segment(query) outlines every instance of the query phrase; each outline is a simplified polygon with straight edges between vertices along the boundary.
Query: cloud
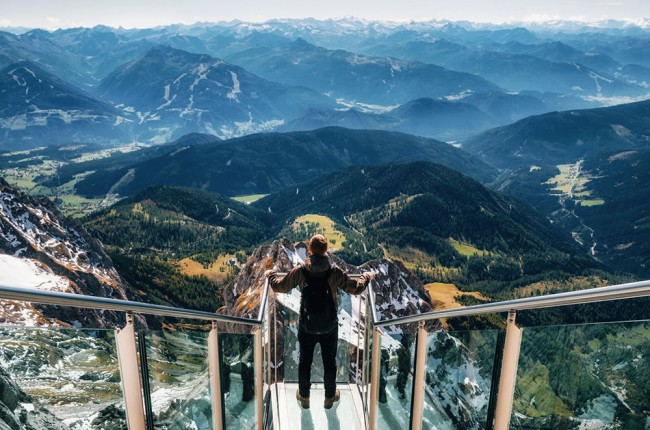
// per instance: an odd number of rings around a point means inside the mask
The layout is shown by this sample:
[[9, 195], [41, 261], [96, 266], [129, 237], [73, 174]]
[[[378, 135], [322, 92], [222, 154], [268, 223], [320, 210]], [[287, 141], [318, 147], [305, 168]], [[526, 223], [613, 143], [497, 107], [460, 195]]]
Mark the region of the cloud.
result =
[[46, 20], [48, 23], [55, 24], [60, 22], [60, 20], [59, 18], [51, 17], [47, 17]]
[[559, 15], [539, 14], [529, 14], [523, 18], [524, 23], [525, 22], [543, 22], [560, 20], [563, 18]]
[[2, 18], [1, 20], [0, 18], [0, 26], [2, 26], [6, 27], [11, 26], [12, 21], [6, 18]]

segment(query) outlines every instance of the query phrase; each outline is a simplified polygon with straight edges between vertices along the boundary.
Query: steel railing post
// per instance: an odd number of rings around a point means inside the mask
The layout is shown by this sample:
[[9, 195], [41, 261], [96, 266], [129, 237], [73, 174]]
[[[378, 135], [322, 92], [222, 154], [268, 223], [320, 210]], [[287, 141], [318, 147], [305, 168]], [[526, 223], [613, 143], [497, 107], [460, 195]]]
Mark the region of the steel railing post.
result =
[[506, 331], [506, 336], [497, 395], [494, 426], [494, 430], [507, 430], [509, 426], [512, 410], [517, 372], [521, 341], [521, 329], [515, 325], [516, 311], [510, 311], [508, 315]]
[[212, 396], [212, 406], [213, 428], [216, 430], [224, 430], [224, 423], [223, 396], [221, 381], [221, 368], [218, 336], [217, 323], [213, 321], [211, 330], [208, 336], [208, 357], [209, 369], [210, 385]]
[[420, 430], [422, 427], [424, 400], [424, 396], [426, 381], [426, 368], [428, 344], [428, 334], [424, 327], [424, 321], [420, 321], [417, 336], [415, 364], [415, 370], [414, 374], [412, 403], [411, 424], [410, 428], [413, 430]]
[[[125, 405], [126, 417], [129, 430], [145, 430], [145, 416], [144, 412], [141, 380], [141, 376], [139, 371], [137, 349], [135, 331], [132, 313], [126, 313], [126, 326], [120, 330], [116, 330], [116, 343]], [[142, 375], [142, 377], [147, 377], [147, 375]]]
[[263, 388], [263, 356], [262, 347], [263, 349], [262, 340], [262, 329], [259, 328], [254, 331], [254, 338], [255, 382], [255, 397], [256, 405], [257, 427], [258, 430], [262, 430], [264, 427], [263, 401], [264, 403]]
[[351, 331], [356, 325], [357, 331], [356, 347], [355, 368], [355, 372], [354, 381], [356, 386], [358, 386], [360, 373], [360, 355], [361, 347], [360, 349], [361, 339], [361, 311], [362, 305], [361, 300], [361, 295], [357, 296], [352, 296], [351, 300], [352, 308], [354, 307], [354, 301], [356, 300], [358, 303], [357, 319], [355, 321], [352, 317], [354, 312], [351, 308]]
[[498, 387], [498, 382], [499, 382], [505, 342], [505, 330], [502, 329], [498, 331], [495, 348], [495, 355], [490, 386], [490, 394], [488, 402], [488, 407], [486, 419], [486, 430], [494, 430], [494, 416], [496, 407]]
[[379, 386], [381, 366], [380, 367], [381, 344], [381, 335], [378, 328], [374, 326], [372, 337], [371, 379], [370, 384], [369, 413], [369, 430], [375, 430], [377, 427], [377, 415], [379, 391]]

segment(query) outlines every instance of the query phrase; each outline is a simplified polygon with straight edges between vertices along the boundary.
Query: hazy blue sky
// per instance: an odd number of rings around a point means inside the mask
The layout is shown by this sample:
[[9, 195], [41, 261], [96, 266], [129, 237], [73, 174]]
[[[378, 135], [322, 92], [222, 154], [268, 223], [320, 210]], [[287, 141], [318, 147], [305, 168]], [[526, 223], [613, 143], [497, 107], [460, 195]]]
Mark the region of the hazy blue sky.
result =
[[569, 19], [585, 21], [596, 21], [606, 19], [637, 20], [641, 18], [650, 18], [650, 0], [275, 0], [83, 0], [2, 0], [0, 11], [0, 26], [14, 26], [37, 27], [52, 29], [61, 27], [90, 26], [101, 24], [117, 27], [147, 27], [175, 23], [189, 24], [199, 21], [219, 21], [237, 19], [257, 22], [279, 17], [290, 18], [337, 18], [351, 16], [368, 19], [389, 20], [419, 20], [442, 19], [498, 23], [516, 21], [535, 21], [557, 19]]

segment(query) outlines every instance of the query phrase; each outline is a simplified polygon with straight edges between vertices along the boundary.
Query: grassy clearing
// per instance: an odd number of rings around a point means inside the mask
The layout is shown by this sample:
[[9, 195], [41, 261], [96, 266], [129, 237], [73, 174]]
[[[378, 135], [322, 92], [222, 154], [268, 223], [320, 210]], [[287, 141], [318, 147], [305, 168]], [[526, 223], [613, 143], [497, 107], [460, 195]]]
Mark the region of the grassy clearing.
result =
[[291, 227], [294, 232], [299, 233], [304, 233], [305, 236], [303, 240], [308, 241], [313, 233], [319, 233], [326, 236], [330, 244], [330, 250], [343, 249], [346, 238], [344, 234], [335, 228], [333, 220], [326, 216], [314, 214], [308, 214], [296, 218]]
[[577, 204], [585, 206], [592, 206], [604, 204], [604, 200], [596, 198], [592, 198], [592, 191], [586, 188], [587, 184], [593, 179], [593, 176], [582, 170], [582, 161], [572, 164], [556, 165], [560, 173], [545, 183], [554, 186], [551, 190], [554, 194], [564, 198], [572, 199]]
[[102, 199], [89, 199], [73, 194], [63, 194], [53, 199], [60, 211], [67, 216], [75, 218], [82, 217], [91, 213], [105, 206]]
[[606, 202], [602, 199], [592, 199], [590, 200], [582, 200], [578, 202], [581, 206], [585, 206], [588, 207], [602, 205]]
[[19, 168], [11, 168], [0, 171], [0, 175], [2, 175], [7, 182], [13, 185], [35, 197], [45, 197], [51, 199], [65, 215], [73, 217], [80, 217], [91, 213], [109, 204], [109, 200], [95, 199], [89, 199], [76, 195], [74, 187], [81, 180], [93, 172], [90, 171], [75, 175], [73, 179], [59, 186], [53, 187], [47, 187], [40, 184], [37, 180], [37, 178], [55, 177], [59, 168], [68, 163], [47, 159], [43, 159], [42, 163]]
[[232, 274], [232, 266], [228, 263], [234, 259], [236, 262], [236, 256], [233, 254], [222, 254], [206, 269], [201, 263], [197, 262], [190, 258], [186, 258], [178, 262], [179, 263], [181, 270], [185, 275], [192, 276], [198, 276], [203, 275], [215, 282], [222, 283], [227, 280], [228, 276]]
[[481, 250], [475, 247], [468, 243], [458, 241], [452, 238], [448, 238], [450, 243], [461, 255], [468, 257], [477, 255], [481, 256], [485, 256], [489, 254], [489, 252], [485, 250]]
[[440, 283], [436, 282], [435, 283], [431, 283], [424, 286], [429, 295], [436, 310], [451, 309], [462, 307], [463, 305], [457, 301], [457, 298], [462, 295], [470, 295], [481, 301], [489, 301], [489, 299], [478, 292], [462, 292], [453, 284]]
[[547, 184], [554, 185], [553, 190], [558, 191], [562, 194], [570, 194], [574, 188], [573, 181], [571, 175], [571, 167], [574, 165], [568, 164], [563, 165], [557, 165], [558, 171], [559, 169], [559, 174], [552, 178], [547, 181]]
[[24, 171], [21, 169], [8, 169], [2, 172], [3, 178], [10, 184], [15, 186], [23, 190], [27, 191], [32, 189], [38, 185], [35, 181], [35, 178], [39, 175], [33, 171]]
[[232, 197], [233, 200], [243, 203], [248, 204], [252, 203], [268, 195], [269, 194], [254, 194], [252, 195], [245, 195]]

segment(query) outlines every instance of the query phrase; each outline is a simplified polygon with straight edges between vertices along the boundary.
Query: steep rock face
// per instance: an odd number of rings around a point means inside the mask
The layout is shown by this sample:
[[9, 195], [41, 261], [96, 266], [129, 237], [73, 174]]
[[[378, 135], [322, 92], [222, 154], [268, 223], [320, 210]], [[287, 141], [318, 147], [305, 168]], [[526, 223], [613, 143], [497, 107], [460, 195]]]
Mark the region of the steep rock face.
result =
[[0, 430], [34, 429], [35, 430], [45, 429], [52, 430], [65, 430], [69, 427], [66, 426], [46, 409], [36, 402], [19, 387], [15, 383], [4, 369], [0, 368]]
[[[285, 239], [257, 249], [242, 268], [240, 274], [224, 289], [225, 312], [245, 318], [257, 318], [265, 279], [264, 272], [273, 268], [281, 272], [287, 272], [305, 260], [307, 253], [306, 244], [301, 242], [294, 244]], [[400, 264], [389, 260], [374, 260], [357, 267], [347, 264], [332, 253], [332, 262], [351, 274], [369, 271], [375, 274], [376, 302], [377, 316], [381, 319], [392, 319], [396, 317], [432, 311], [432, 307], [421, 281]], [[297, 317], [300, 305], [300, 292], [297, 288], [286, 294], [269, 293], [268, 303], [271, 334], [275, 340], [272, 344], [272, 356], [278, 357], [273, 366], [278, 369], [278, 374], [292, 378], [297, 377]], [[339, 347], [338, 359], [340, 364], [338, 378], [354, 380], [356, 373], [356, 342], [363, 343], [366, 308], [364, 300], [368, 293], [363, 293], [362, 300], [352, 300], [347, 294], [341, 294], [338, 314], [339, 324], [339, 341], [346, 344], [347, 348]], [[384, 332], [398, 337], [405, 333], [413, 333], [418, 324], [387, 327]], [[241, 325], [228, 327], [226, 331], [246, 332], [250, 329]], [[438, 327], [437, 322], [428, 322], [427, 329], [432, 330]]]
[[[26, 265], [34, 265], [34, 272], [51, 272], [51, 282], [45, 282], [26, 287], [52, 290], [111, 298], [128, 299], [120, 277], [99, 244], [88, 235], [82, 227], [73, 221], [64, 218], [49, 200], [38, 200], [15, 189], [0, 178], [0, 252], [20, 259]], [[123, 317], [110, 312], [100, 312], [38, 305], [41, 314], [45, 316], [45, 320], [36, 319], [35, 324], [58, 323], [64, 321], [68, 323], [77, 322], [84, 326], [100, 327], [123, 323]], [[7, 285], [17, 277], [21, 278], [20, 274], [6, 272], [0, 274], [0, 284]], [[2, 320], [19, 323], [6, 314], [7, 309], [15, 309], [24, 305], [3, 306]], [[17, 270], [22, 264], [5, 256], [2, 261]], [[27, 312], [37, 317], [39, 312]]]
[[[399, 262], [388, 260], [374, 260], [357, 267], [346, 263], [334, 254], [330, 255], [332, 262], [351, 274], [360, 274], [367, 271], [372, 272], [375, 276], [373, 283], [376, 295], [377, 316], [382, 320], [420, 313], [433, 311], [430, 299], [424, 289], [422, 282]], [[288, 272], [306, 259], [306, 243], [299, 242], [294, 245], [285, 239], [259, 248], [250, 256], [239, 275], [224, 291], [227, 313], [246, 318], [256, 318], [259, 312], [260, 297], [265, 281], [264, 274], [265, 270], [274, 269], [280, 272]], [[268, 300], [275, 300], [272, 293]]]

